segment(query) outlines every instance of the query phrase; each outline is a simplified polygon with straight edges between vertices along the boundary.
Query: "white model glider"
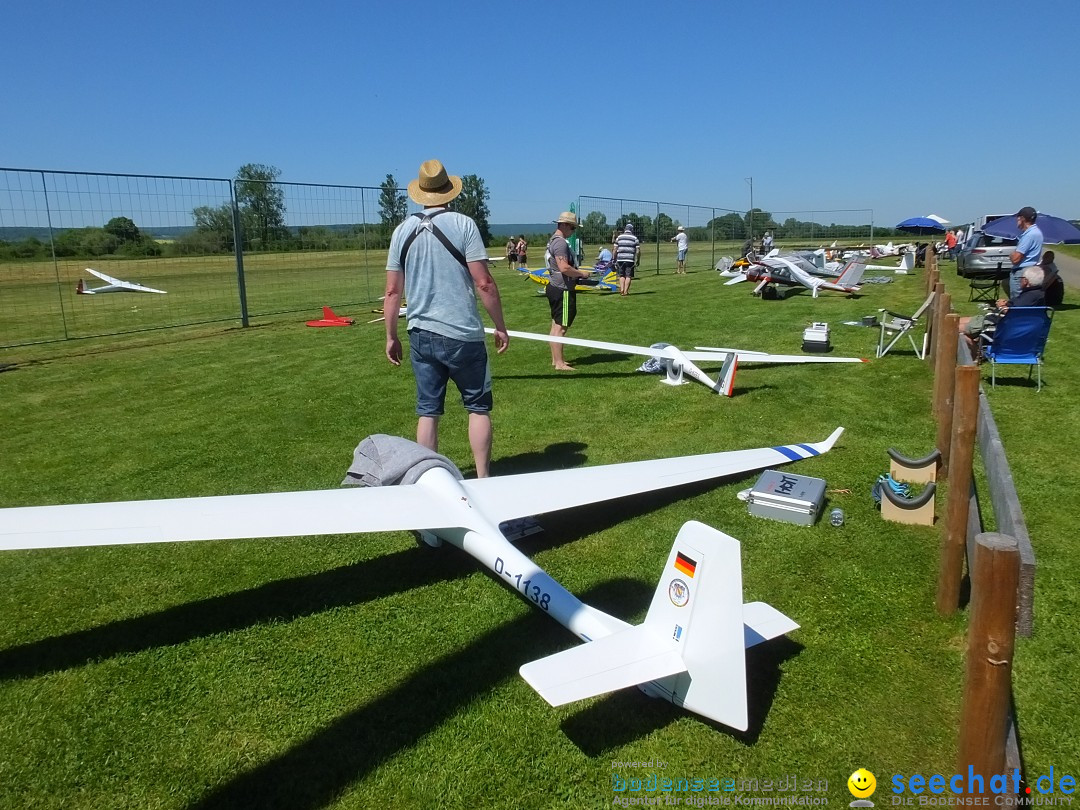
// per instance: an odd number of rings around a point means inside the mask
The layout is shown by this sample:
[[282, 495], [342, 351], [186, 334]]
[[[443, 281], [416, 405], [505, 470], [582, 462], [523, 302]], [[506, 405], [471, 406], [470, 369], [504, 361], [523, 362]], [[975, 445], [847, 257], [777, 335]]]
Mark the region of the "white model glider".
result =
[[532, 604], [589, 644], [522, 665], [520, 674], [553, 706], [633, 685], [723, 724], [743, 730], [748, 726], [744, 648], [793, 630], [798, 624], [763, 602], [743, 604], [739, 542], [700, 523], [685, 523], [674, 542], [644, 623], [635, 627], [581, 602], [514, 546], [498, 530], [501, 521], [738, 474], [828, 453], [844, 430], [838, 427], [825, 441], [462, 481], [446, 466], [429, 467], [410, 485], [316, 491], [0, 509], [0, 552], [5, 550], [409, 530], [422, 530], [467, 552]]
[[878, 265], [868, 264], [863, 267], [867, 270], [890, 270], [900, 274], [904, 274], [914, 269], [915, 259], [915, 252], [906, 252], [902, 254], [901, 259], [898, 265]]
[[755, 296], [771, 285], [780, 285], [788, 287], [804, 287], [811, 290], [814, 298], [818, 297], [819, 290], [830, 290], [851, 294], [860, 290], [859, 283], [866, 267], [858, 260], [852, 260], [843, 266], [838, 278], [833, 282], [814, 274], [820, 271], [805, 258], [794, 256], [774, 256], [770, 255], [756, 260], [742, 270], [741, 274], [724, 283], [727, 286], [748, 280], [760, 282], [754, 290]]
[[[689, 376], [714, 391], [728, 397], [732, 396], [734, 378], [739, 362], [786, 364], [825, 363], [856, 363], [867, 362], [862, 358], [767, 354], [763, 352], [736, 349], [699, 347], [694, 351], [685, 351], [668, 344], [658, 344], [654, 347], [645, 347], [626, 344], [562, 337], [515, 331], [508, 331], [508, 336], [544, 342], [551, 342], [656, 358], [663, 362], [665, 375], [661, 382], [670, 385], [680, 385], [686, 382], [684, 375]], [[721, 370], [715, 382], [693, 362], [718, 362], [722, 364]], [[493, 333], [493, 329], [487, 328], [487, 333]]]
[[122, 292], [138, 292], [166, 294], [166, 291], [152, 288], [135, 283], [117, 279], [91, 268], [85, 268], [87, 272], [106, 282], [105, 286], [90, 288], [80, 278], [76, 290], [77, 294], [92, 294]]

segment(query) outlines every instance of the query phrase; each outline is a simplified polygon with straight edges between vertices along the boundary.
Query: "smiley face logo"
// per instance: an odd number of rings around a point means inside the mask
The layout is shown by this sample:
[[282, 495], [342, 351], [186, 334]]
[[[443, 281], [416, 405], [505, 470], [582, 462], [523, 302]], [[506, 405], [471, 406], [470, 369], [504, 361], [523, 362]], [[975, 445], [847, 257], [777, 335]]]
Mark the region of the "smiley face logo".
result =
[[847, 782], [850, 793], [857, 799], [864, 799], [872, 795], [876, 788], [876, 778], [872, 773], [864, 768], [860, 768], [852, 773]]

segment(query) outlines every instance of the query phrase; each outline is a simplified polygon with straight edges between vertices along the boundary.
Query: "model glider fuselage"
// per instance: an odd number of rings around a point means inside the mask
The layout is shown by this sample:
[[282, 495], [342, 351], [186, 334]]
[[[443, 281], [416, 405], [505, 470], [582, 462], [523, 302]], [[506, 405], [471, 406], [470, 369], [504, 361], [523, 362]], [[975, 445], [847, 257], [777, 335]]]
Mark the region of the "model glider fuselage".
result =
[[521, 666], [521, 674], [552, 706], [634, 685], [646, 692], [738, 729], [748, 727], [744, 648], [797, 628], [793, 621], [765, 603], [743, 604], [739, 542], [700, 523], [687, 523], [676, 537], [644, 623], [634, 627], [580, 601], [508, 541], [498, 529], [502, 521], [780, 465], [829, 452], [844, 429], [838, 428], [826, 441], [464, 481], [442, 466], [422, 472], [415, 484], [320, 491], [0, 509], [0, 550], [312, 535], [419, 529], [467, 552], [527, 601], [588, 643]]

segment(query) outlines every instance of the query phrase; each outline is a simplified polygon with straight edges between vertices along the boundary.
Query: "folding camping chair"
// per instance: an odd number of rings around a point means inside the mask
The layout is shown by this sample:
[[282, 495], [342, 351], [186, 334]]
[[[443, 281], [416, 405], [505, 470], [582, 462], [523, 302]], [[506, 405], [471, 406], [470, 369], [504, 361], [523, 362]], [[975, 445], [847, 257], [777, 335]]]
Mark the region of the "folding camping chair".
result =
[[[876, 356], [881, 357], [891, 350], [894, 346], [903, 336], [907, 335], [916, 354], [920, 360], [924, 359], [927, 351], [928, 333], [924, 332], [921, 350], [915, 341], [911, 333], [918, 325], [923, 318], [933, 301], [935, 293], [931, 292], [923, 303], [912, 315], [908, 316], [884, 309], [880, 309], [880, 333]], [[885, 346], [886, 334], [892, 337], [891, 341]]]
[[1037, 391], [1041, 391], [1041, 372], [1042, 360], [1053, 316], [1053, 309], [1049, 307], [1010, 307], [998, 322], [994, 330], [983, 332], [979, 337], [983, 357], [991, 363], [992, 388], [996, 387], [996, 364], [1029, 364], [1029, 381], [1033, 367], [1038, 368]]
[[969, 301], [987, 301], [994, 302], [998, 300], [999, 292], [999, 279], [995, 276], [990, 278], [971, 278], [969, 285]]

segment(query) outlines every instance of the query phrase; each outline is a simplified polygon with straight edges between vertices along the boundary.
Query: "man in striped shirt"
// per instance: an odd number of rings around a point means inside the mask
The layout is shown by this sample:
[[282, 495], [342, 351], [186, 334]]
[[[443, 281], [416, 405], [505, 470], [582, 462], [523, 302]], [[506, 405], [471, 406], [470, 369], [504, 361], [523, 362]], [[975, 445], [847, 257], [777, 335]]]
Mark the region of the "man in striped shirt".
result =
[[616, 237], [613, 245], [615, 257], [616, 272], [621, 296], [628, 295], [630, 286], [634, 276], [634, 272], [640, 257], [640, 242], [634, 234], [634, 229], [632, 223], [627, 223], [623, 232]]

